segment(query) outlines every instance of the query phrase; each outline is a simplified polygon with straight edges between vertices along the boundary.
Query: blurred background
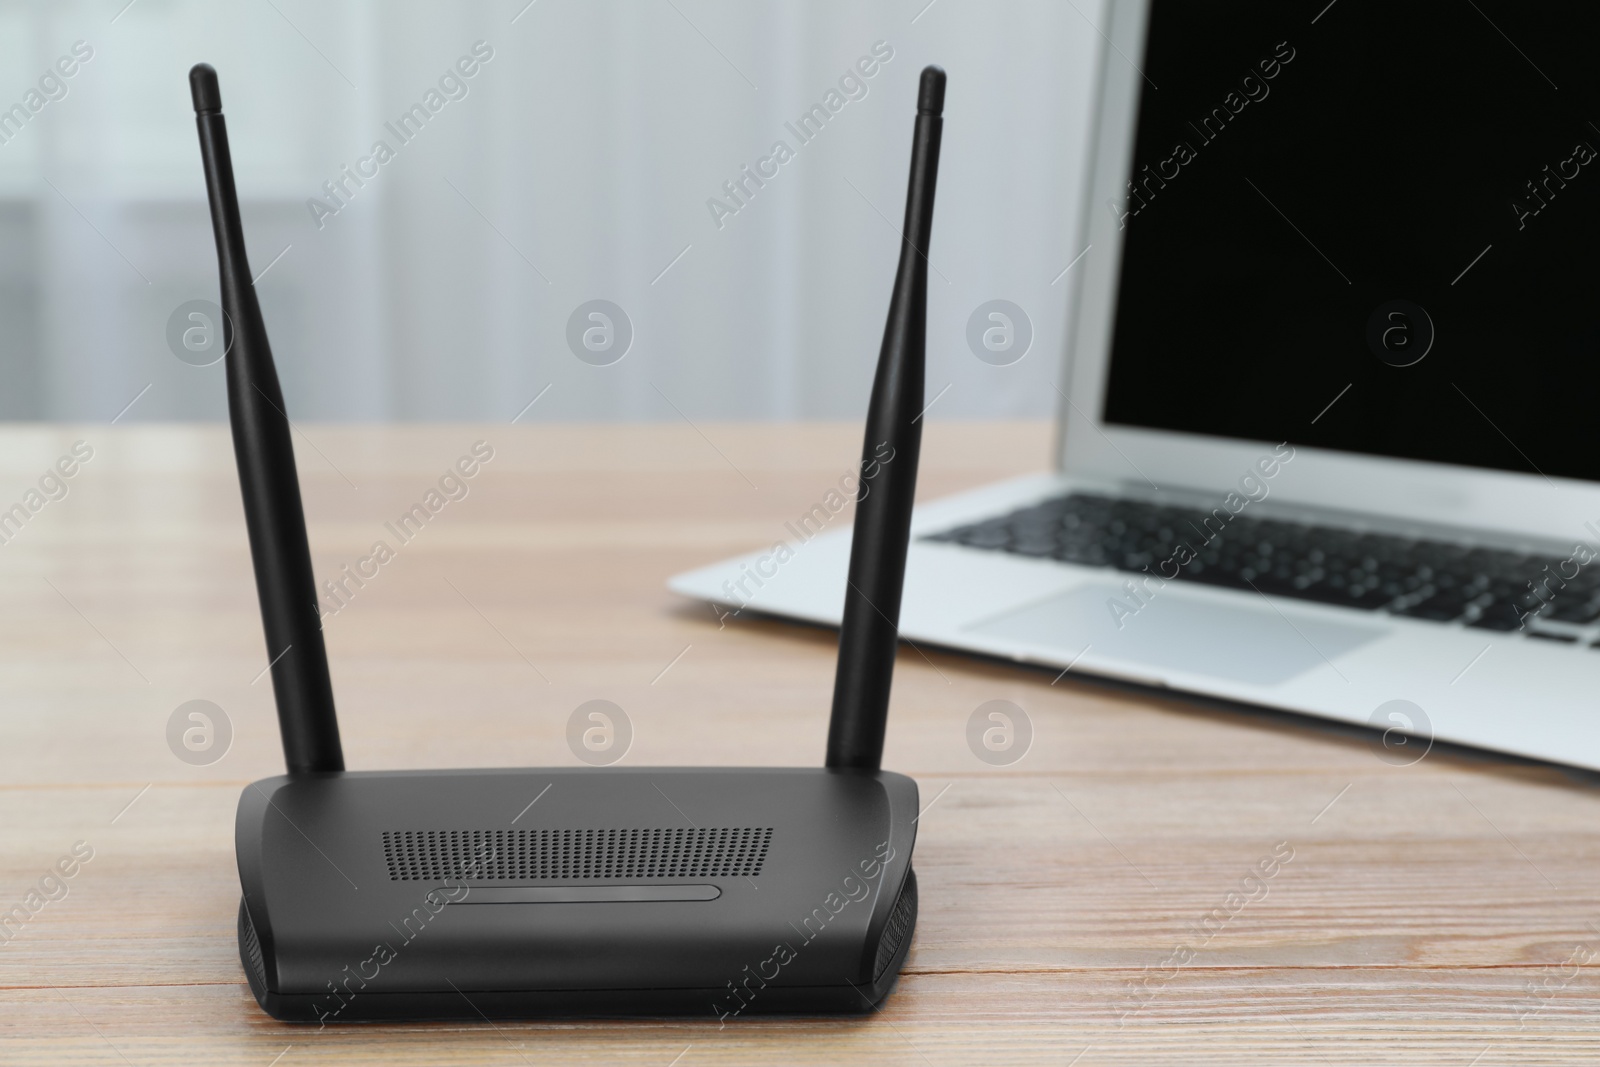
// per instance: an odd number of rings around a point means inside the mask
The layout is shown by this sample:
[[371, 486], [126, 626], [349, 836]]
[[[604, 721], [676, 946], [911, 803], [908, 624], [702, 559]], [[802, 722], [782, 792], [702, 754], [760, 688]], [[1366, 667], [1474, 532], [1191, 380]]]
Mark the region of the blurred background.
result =
[[[181, 350], [190, 301], [218, 299], [215, 260], [186, 73], [199, 60], [219, 69], [252, 264], [291, 413], [305, 420], [781, 419], [851, 417], [864, 411], [898, 251], [916, 82], [921, 66], [937, 61], [950, 75], [930, 286], [928, 383], [932, 418], [1047, 416], [1053, 411], [1075, 235], [1100, 13], [1093, 1], [889, 0], [534, 0], [428, 3], [381, 0], [0, 0], [0, 137], [0, 418], [15, 420], [213, 420], [226, 418], [221, 366]], [[973, 312], [997, 298], [1022, 309], [1023, 358], [979, 359], [967, 337]], [[586, 328], [610, 353], [575, 356]], [[741, 169], [777, 171], [758, 187]], [[622, 310], [589, 319], [595, 299]]]

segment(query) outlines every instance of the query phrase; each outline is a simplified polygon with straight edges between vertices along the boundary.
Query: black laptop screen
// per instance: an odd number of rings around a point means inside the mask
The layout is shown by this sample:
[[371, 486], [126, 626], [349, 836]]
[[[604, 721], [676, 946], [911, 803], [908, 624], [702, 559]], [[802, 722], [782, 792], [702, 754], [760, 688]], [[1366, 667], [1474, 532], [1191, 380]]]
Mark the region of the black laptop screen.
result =
[[1126, 241], [1104, 415], [1108, 423], [1600, 480], [1600, 58], [1600, 4], [1483, 0], [1314, 0], [1310, 3], [1154, 0], [1146, 54], [1107, 62], [1137, 61], [1143, 85], [1131, 185], [1124, 195], [1097, 208], [1118, 218]]

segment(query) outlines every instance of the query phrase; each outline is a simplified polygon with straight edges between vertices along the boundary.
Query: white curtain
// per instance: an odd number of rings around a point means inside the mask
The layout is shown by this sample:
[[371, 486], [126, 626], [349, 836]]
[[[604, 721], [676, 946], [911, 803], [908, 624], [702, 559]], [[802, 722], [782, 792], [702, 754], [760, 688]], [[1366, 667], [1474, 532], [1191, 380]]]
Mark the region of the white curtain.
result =
[[[1046, 416], [1055, 410], [1069, 285], [1060, 273], [1082, 250], [1075, 230], [1102, 13], [1094, 0], [898, 0], [873, 4], [850, 0], [486, 0], [430, 3], [369, 0], [0, 0], [0, 204], [0, 417], [11, 419], [217, 419], [225, 416], [221, 366], [189, 366], [168, 349], [167, 321], [185, 301], [216, 298], [216, 269], [187, 81], [190, 64], [208, 60], [219, 72], [252, 262], [292, 416], [307, 420], [768, 419], [850, 417], [864, 410], [897, 256], [916, 84], [922, 65], [939, 62], [950, 75], [931, 263], [929, 377], [930, 418]], [[968, 318], [993, 298], [1018, 304], [1032, 321], [1032, 348], [1019, 363], [995, 367], [969, 350]], [[568, 318], [595, 298], [622, 307], [634, 335], [626, 357], [607, 366], [580, 360], [568, 347]], [[419, 103], [427, 122], [405, 140], [390, 128]], [[818, 105], [828, 119], [803, 143], [800, 119]], [[743, 179], [743, 207], [723, 187]], [[760, 187], [740, 169], [769, 173]]]

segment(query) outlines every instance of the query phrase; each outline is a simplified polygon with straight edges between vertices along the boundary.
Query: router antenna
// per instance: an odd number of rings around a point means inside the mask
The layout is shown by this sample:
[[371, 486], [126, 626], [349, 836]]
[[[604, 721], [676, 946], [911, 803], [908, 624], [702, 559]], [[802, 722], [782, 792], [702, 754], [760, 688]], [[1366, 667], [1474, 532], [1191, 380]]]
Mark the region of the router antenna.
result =
[[868, 412], [827, 750], [827, 768], [880, 769], [898, 634], [898, 625], [919, 454], [924, 383], [928, 259], [946, 80], [943, 69], [930, 65], [921, 72], [901, 253]]
[[216, 71], [204, 62], [191, 68], [190, 79], [219, 264], [230, 421], [286, 763], [290, 774], [344, 770], [344, 766], [288, 419], [247, 259]]

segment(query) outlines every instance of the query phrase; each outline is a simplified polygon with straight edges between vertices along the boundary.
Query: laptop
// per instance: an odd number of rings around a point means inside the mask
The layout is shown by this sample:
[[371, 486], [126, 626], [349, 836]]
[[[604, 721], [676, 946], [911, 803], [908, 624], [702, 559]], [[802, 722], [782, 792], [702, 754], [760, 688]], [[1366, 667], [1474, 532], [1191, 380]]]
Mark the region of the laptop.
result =
[[[1591, 61], [1600, 8], [1581, 3], [1109, 0], [1093, 15], [1103, 38], [1084, 207], [1068, 338], [1058, 377], [1059, 433], [1052, 472], [987, 486], [916, 509], [900, 628], [914, 642], [1380, 728], [1386, 749], [1421, 754], [1433, 738], [1600, 770], [1600, 257], [1600, 68]], [[796, 531], [790, 523], [767, 549], [672, 578], [671, 589], [734, 610], [838, 624], [845, 583], [850, 531]]]

